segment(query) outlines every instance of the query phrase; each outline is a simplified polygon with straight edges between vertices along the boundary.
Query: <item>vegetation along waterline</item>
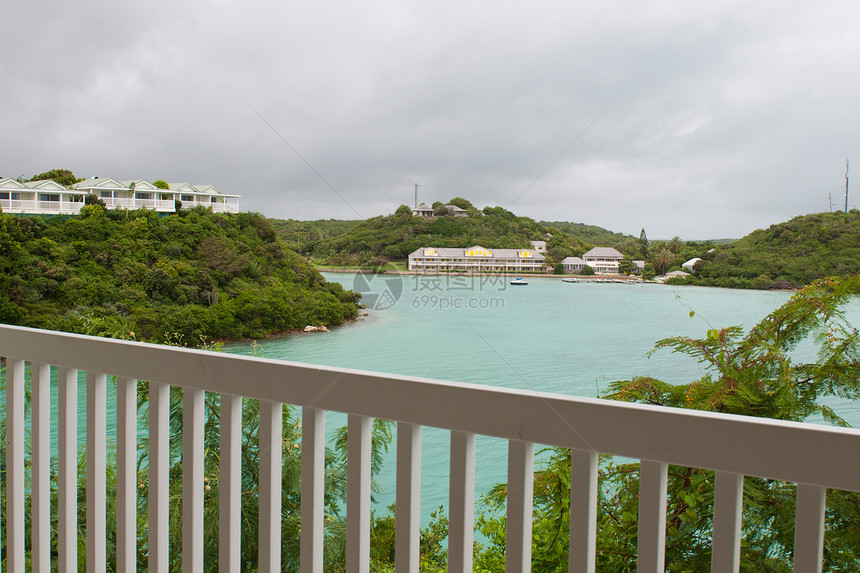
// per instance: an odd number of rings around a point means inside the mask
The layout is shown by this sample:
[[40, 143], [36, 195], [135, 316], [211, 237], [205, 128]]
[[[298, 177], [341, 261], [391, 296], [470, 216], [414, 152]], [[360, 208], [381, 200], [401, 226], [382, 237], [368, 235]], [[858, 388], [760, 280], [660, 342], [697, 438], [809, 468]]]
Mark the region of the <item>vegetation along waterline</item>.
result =
[[217, 339], [256, 338], [313, 325], [338, 325], [358, 315], [357, 297], [336, 283], [327, 283], [312, 265], [280, 243], [268, 219], [256, 213], [223, 214], [199, 208], [165, 216], [146, 210], [129, 211], [105, 210], [99, 205], [86, 205], [78, 217], [14, 216], [0, 213], [0, 322], [87, 334], [196, 346]]

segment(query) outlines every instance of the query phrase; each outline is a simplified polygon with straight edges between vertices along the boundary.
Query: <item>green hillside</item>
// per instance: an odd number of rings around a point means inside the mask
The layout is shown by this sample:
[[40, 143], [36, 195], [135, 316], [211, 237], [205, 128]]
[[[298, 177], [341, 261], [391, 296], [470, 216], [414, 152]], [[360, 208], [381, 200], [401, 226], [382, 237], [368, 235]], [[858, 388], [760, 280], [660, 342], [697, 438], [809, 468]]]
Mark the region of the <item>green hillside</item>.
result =
[[629, 234], [613, 232], [598, 226], [570, 222], [556, 221], [553, 222], [541, 221], [541, 225], [548, 228], [553, 228], [557, 229], [569, 237], [580, 241], [587, 244], [603, 246], [610, 246], [618, 249], [622, 249], [636, 239]]
[[153, 211], [105, 211], [100, 205], [86, 205], [79, 216], [63, 217], [16, 216], [0, 213], [0, 322], [41, 328], [195, 346], [213, 339], [257, 337], [319, 324], [336, 325], [358, 314], [353, 293], [334, 283], [328, 283], [304, 259], [288, 249], [278, 239], [269, 220], [256, 213], [216, 214], [202, 208], [161, 217]]
[[530, 248], [530, 240], [546, 240], [551, 260], [560, 260], [568, 256], [582, 254], [594, 245], [539, 223], [527, 217], [521, 217], [501, 207], [476, 208], [466, 199], [454, 198], [447, 202], [467, 210], [469, 217], [455, 217], [451, 215], [440, 215], [432, 219], [413, 216], [411, 207], [402, 204], [392, 215], [375, 217], [338, 228], [331, 222], [303, 222], [304, 228], [296, 222], [277, 225], [282, 237], [291, 244], [301, 240], [301, 253], [325, 264], [363, 265], [394, 260], [406, 260], [410, 253], [423, 246], [447, 247], [464, 247], [479, 245], [491, 248]]
[[842, 277], [860, 274], [860, 211], [852, 210], [848, 212], [822, 213], [800, 216], [762, 230], [757, 230], [732, 244], [718, 247], [701, 255], [704, 260], [696, 280], [696, 284], [748, 288], [790, 287], [806, 285], [817, 279], [834, 276]]

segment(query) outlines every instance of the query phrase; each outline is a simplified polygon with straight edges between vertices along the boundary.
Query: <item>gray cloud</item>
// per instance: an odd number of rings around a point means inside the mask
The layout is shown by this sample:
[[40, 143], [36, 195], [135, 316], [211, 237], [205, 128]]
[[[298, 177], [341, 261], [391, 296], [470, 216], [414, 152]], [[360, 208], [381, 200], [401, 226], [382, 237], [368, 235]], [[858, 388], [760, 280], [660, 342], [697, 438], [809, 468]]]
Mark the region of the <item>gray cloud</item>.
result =
[[[136, 5], [86, 1], [68, 5], [14, 0], [4, 8], [5, 46], [16, 46], [0, 64], [6, 87], [0, 96], [3, 118], [0, 176], [30, 175], [52, 168], [69, 168], [79, 175], [205, 182], [242, 195], [242, 208], [282, 218], [356, 218], [388, 213], [412, 199], [412, 182], [421, 182], [421, 199], [429, 201], [465, 196], [478, 205], [500, 205], [536, 219], [579, 221], [635, 234], [644, 226], [650, 237], [733, 237], [805, 213], [843, 206], [845, 157], [857, 157], [859, 79], [851, 71], [860, 54], [860, 41], [851, 24], [859, 9], [838, 1], [794, 4], [729, 2], [706, 6], [682, 2], [527, 3], [494, 2], [360, 5], [338, 2], [154, 2]], [[534, 179], [604, 110], [600, 119], [538, 180]], [[323, 182], [282, 140], [286, 140], [328, 183]]]

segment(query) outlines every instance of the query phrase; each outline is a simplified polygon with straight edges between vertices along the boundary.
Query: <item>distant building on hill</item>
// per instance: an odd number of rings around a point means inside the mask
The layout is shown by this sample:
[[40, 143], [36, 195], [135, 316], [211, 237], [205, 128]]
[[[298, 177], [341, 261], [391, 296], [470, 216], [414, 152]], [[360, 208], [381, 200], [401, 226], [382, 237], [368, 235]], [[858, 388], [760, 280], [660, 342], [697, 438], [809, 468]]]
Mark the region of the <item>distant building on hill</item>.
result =
[[[435, 209], [423, 203], [413, 209], [413, 216], [418, 216], [431, 219], [436, 217]], [[447, 215], [455, 217], [468, 217], [468, 211], [455, 205], [448, 204], [443, 207], [447, 210]]]
[[489, 272], [502, 273], [545, 272], [545, 257], [531, 249], [489, 249], [479, 246], [464, 248], [444, 248], [422, 247], [411, 253], [408, 258], [408, 270], [421, 272], [458, 271]]
[[535, 250], [540, 253], [545, 253], [547, 250], [547, 245], [546, 241], [534, 240], [530, 242]]
[[193, 185], [186, 183], [168, 183], [169, 189], [162, 189], [145, 180], [123, 181], [95, 178], [87, 179], [67, 188], [51, 180], [23, 182], [3, 177], [0, 181], [0, 207], [6, 213], [49, 214], [78, 214], [84, 203], [86, 195], [92, 194], [102, 200], [108, 209], [149, 209], [160, 212], [175, 212], [177, 199], [185, 209], [197, 206], [209, 207], [215, 212], [235, 213], [239, 211], [239, 195], [227, 194], [211, 185]]
[[434, 214], [434, 209], [423, 203], [413, 209], [413, 216], [418, 216], [426, 218], [433, 218]]

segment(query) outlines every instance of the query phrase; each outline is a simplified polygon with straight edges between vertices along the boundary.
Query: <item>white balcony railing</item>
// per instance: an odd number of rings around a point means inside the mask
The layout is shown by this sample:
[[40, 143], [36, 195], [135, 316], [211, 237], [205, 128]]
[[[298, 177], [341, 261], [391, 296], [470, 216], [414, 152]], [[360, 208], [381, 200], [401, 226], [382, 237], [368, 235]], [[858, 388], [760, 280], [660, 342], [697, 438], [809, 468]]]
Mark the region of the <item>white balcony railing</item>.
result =
[[[6, 360], [7, 414], [7, 521], [4, 528], [9, 572], [25, 571], [25, 547], [32, 550], [33, 571], [51, 570], [49, 401], [50, 365], [58, 368], [58, 570], [77, 571], [77, 370], [87, 371], [86, 570], [105, 571], [106, 376], [117, 376], [117, 547], [119, 571], [134, 571], [136, 534], [136, 379], [150, 381], [149, 430], [149, 571], [168, 571], [168, 391], [170, 384], [184, 388], [183, 443], [183, 571], [203, 571], [203, 392], [221, 393], [220, 570], [239, 571], [239, 464], [242, 397], [261, 400], [259, 570], [280, 571], [281, 404], [302, 406], [301, 571], [322, 572], [325, 411], [348, 412], [347, 571], [368, 572], [370, 528], [370, 421], [375, 417], [397, 421], [396, 570], [418, 571], [421, 427], [426, 426], [451, 430], [449, 526], [449, 572], [471, 572], [476, 433], [509, 440], [506, 571], [528, 571], [530, 566], [534, 444], [561, 446], [572, 450], [570, 571], [594, 572], [598, 453], [641, 459], [638, 571], [663, 572], [666, 511], [667, 463], [716, 470], [712, 571], [739, 570], [743, 476], [759, 476], [798, 484], [795, 542], [795, 572], [821, 570], [826, 487], [860, 492], [860, 431], [846, 429], [403, 377], [52, 332], [0, 325], [0, 353]], [[32, 459], [32, 540], [25, 539], [25, 450], [30, 441], [25, 430], [25, 360], [31, 363]]]

